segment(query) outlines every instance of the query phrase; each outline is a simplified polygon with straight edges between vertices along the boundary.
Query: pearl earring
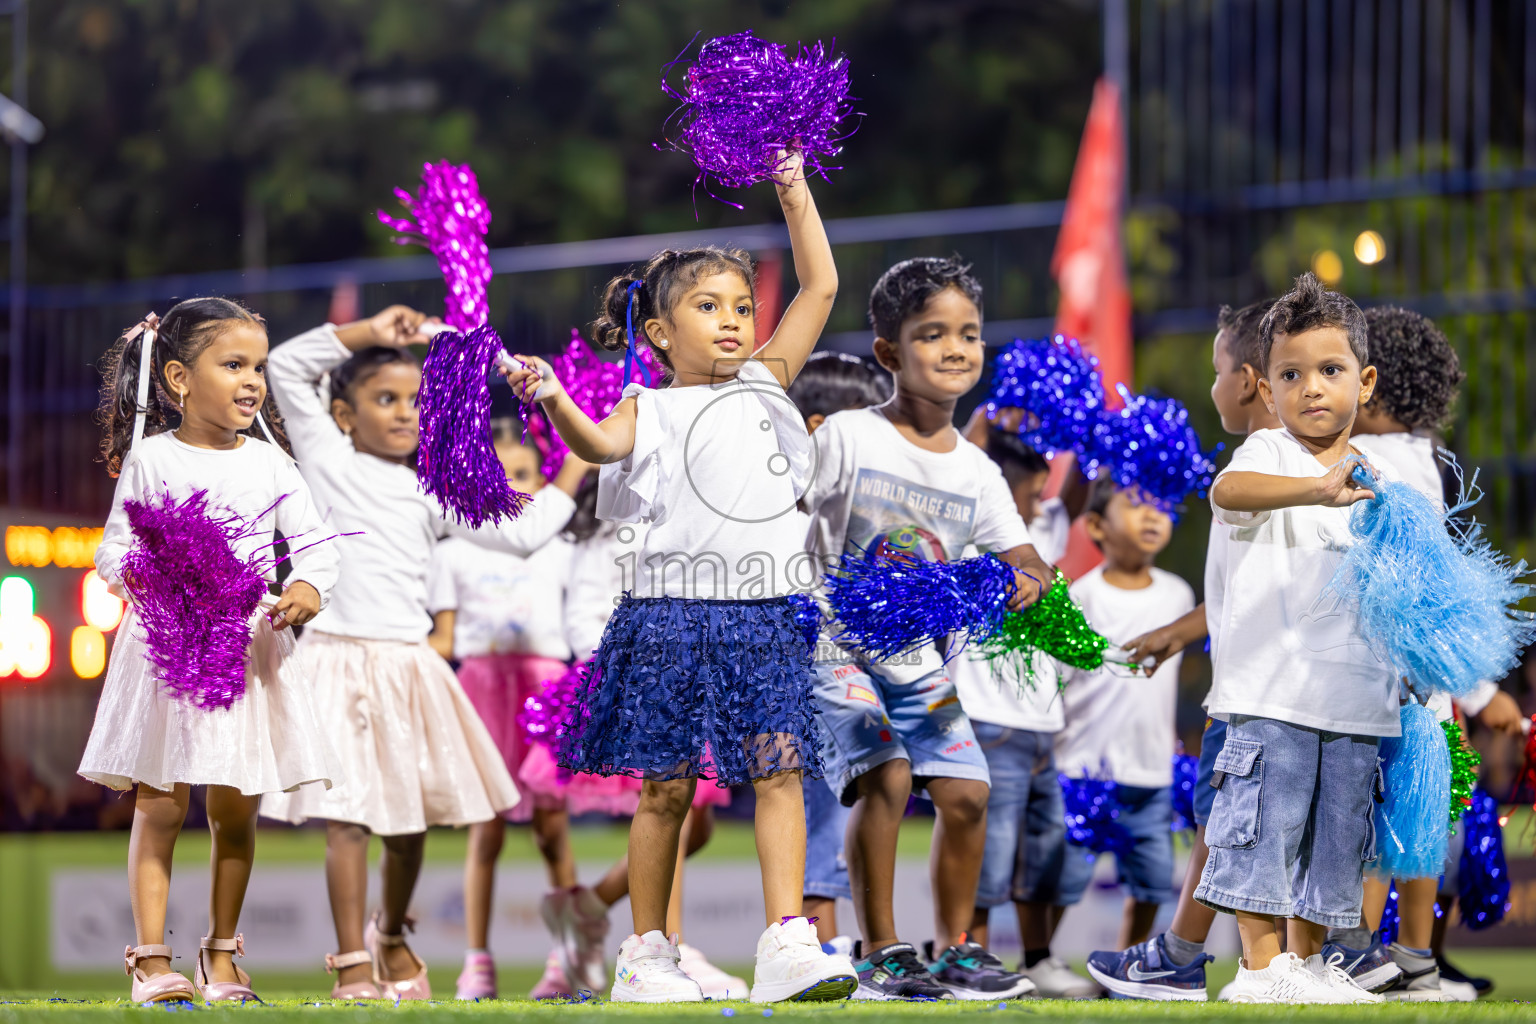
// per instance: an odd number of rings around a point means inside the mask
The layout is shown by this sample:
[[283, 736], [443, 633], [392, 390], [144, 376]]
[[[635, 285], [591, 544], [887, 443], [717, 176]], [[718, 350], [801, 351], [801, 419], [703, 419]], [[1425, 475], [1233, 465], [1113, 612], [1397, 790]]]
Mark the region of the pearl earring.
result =
[[664, 349], [668, 347], [669, 343], [668, 339], [661, 339], [657, 341], [657, 346]]

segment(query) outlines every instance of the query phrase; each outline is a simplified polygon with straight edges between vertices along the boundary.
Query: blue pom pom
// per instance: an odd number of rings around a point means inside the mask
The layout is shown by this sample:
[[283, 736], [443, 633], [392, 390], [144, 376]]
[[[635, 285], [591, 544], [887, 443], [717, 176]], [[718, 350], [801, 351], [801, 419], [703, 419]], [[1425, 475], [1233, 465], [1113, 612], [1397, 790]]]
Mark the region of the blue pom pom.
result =
[[998, 351], [986, 405], [990, 414], [1009, 408], [1023, 409], [1032, 415], [1036, 426], [1026, 426], [1019, 432], [1026, 443], [1044, 454], [1080, 449], [1091, 435], [1104, 404], [1105, 394], [1096, 358], [1086, 353], [1077, 340], [1058, 336], [1054, 339], [1016, 340]]
[[1510, 906], [1510, 877], [1504, 853], [1498, 803], [1484, 789], [1474, 791], [1471, 805], [1462, 818], [1465, 841], [1459, 864], [1459, 912], [1463, 923], [1472, 930], [1486, 929], [1502, 921]]
[[1400, 714], [1402, 736], [1382, 738], [1380, 754], [1384, 773], [1384, 798], [1375, 808], [1376, 843], [1379, 859], [1374, 869], [1380, 876], [1401, 880], [1440, 876], [1447, 852], [1448, 831], [1445, 813], [1450, 794], [1450, 756], [1445, 735], [1432, 711], [1413, 701], [1403, 705]]
[[1400, 921], [1399, 908], [1399, 895], [1394, 884], [1389, 886], [1388, 896], [1384, 906], [1381, 922], [1377, 934], [1383, 945], [1389, 946], [1395, 941]]
[[1116, 386], [1124, 401], [1122, 409], [1102, 412], [1082, 452], [1080, 461], [1084, 472], [1091, 477], [1108, 471], [1119, 487], [1136, 489], [1152, 504], [1170, 514], [1192, 492], [1204, 496], [1211, 485], [1215, 468], [1212, 456], [1222, 449], [1220, 445], [1210, 453], [1203, 452], [1199, 437], [1188, 422], [1189, 412], [1179, 401], [1132, 394], [1122, 385]]
[[1068, 843], [1099, 853], [1113, 853], [1118, 856], [1129, 853], [1136, 840], [1119, 820], [1118, 788], [1115, 782], [1087, 777], [1074, 779], [1063, 773], [1059, 775], [1064, 801]]
[[1467, 695], [1481, 680], [1501, 678], [1518, 663], [1520, 652], [1536, 638], [1536, 618], [1514, 608], [1533, 588], [1518, 581], [1528, 572], [1524, 562], [1512, 562], [1489, 546], [1476, 522], [1465, 523], [1453, 518], [1479, 500], [1475, 480], [1465, 488], [1458, 504], [1444, 514], [1410, 485], [1394, 481], [1376, 481], [1365, 478], [1377, 499], [1356, 504], [1349, 525], [1356, 542], [1344, 556], [1330, 587], [1357, 610], [1361, 631], [1382, 659], [1422, 691], [1442, 690], [1454, 696]]
[[1194, 801], [1194, 795], [1198, 774], [1198, 757], [1186, 754], [1181, 751], [1173, 756], [1173, 772], [1172, 795], [1173, 818], [1171, 828], [1173, 832], [1193, 831], [1196, 827]]
[[[1007, 613], [1007, 605], [1016, 592], [1014, 568], [991, 555], [948, 563], [886, 553], [867, 552], [842, 556], [826, 575], [826, 595], [838, 628], [836, 640], [876, 661], [890, 660], [957, 633], [977, 640], [997, 630]], [[951, 658], [963, 645], [951, 644]]]
[[806, 641], [808, 647], [814, 652], [819, 641], [822, 627], [822, 615], [819, 607], [813, 598], [806, 594], [792, 594], [787, 598], [794, 611], [795, 621]]

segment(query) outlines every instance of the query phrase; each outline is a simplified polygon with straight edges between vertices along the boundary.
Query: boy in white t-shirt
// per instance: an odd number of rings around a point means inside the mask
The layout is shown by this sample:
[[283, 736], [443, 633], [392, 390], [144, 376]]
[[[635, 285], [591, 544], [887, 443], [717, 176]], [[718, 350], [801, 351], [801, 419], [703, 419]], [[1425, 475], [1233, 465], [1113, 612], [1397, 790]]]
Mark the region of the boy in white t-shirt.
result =
[[[1209, 711], [1229, 723], [1225, 745], [1214, 766], [1215, 801], [1205, 836], [1210, 853], [1195, 897], [1210, 908], [1237, 915], [1244, 957], [1227, 999], [1246, 1002], [1380, 1002], [1321, 954], [1328, 926], [1353, 926], [1360, 918], [1363, 865], [1374, 856], [1371, 816], [1380, 737], [1400, 734], [1397, 679], [1362, 637], [1356, 616], [1328, 586], [1351, 542], [1348, 507], [1375, 494], [1354, 478], [1363, 456], [1349, 442], [1358, 407], [1371, 398], [1377, 373], [1369, 363], [1365, 317], [1351, 300], [1328, 290], [1309, 272], [1270, 310], [1260, 331], [1265, 367], [1260, 392], [1283, 426], [1257, 432], [1238, 449], [1210, 492], [1214, 515], [1231, 527]], [[1289, 917], [1287, 952], [1281, 952], [1275, 923]], [[1380, 477], [1399, 478], [1394, 469], [1379, 459], [1372, 468]]]
[[[1095, 671], [1067, 670], [1064, 681], [1065, 727], [1056, 739], [1056, 761], [1066, 776], [1102, 778], [1115, 782], [1120, 824], [1129, 834], [1133, 845], [1116, 859], [1118, 876], [1128, 892], [1120, 938], [1122, 947], [1146, 940], [1161, 903], [1172, 901], [1172, 758], [1176, 747], [1175, 718], [1180, 654], [1164, 660], [1150, 676], [1110, 663]], [[1152, 565], [1171, 539], [1173, 522], [1167, 513], [1104, 477], [1091, 489], [1085, 521], [1090, 537], [1104, 555], [1104, 562], [1072, 583], [1071, 593], [1094, 628], [1115, 644], [1123, 644], [1174, 615], [1182, 615], [1195, 608], [1194, 592], [1184, 580]], [[1070, 848], [1062, 865], [1056, 901], [1063, 907], [1078, 903], [1092, 878], [1095, 853]]]
[[[860, 983], [854, 998], [1014, 998], [1034, 987], [968, 938], [985, 832], [989, 772], [940, 654], [931, 644], [911, 657], [876, 663], [830, 642], [819, 645], [816, 673], [826, 779], [853, 810], [845, 848], [863, 944], [854, 954]], [[834, 413], [816, 430], [817, 472], [802, 501], [812, 518], [808, 546], [823, 566], [850, 552], [945, 561], [958, 559], [969, 545], [998, 554], [1017, 569], [1018, 604], [1036, 601], [1050, 568], [1039, 559], [1000, 470], [953, 426], [956, 401], [978, 383], [984, 366], [980, 284], [955, 259], [906, 260], [887, 271], [873, 288], [870, 305], [876, 358], [895, 380], [895, 395], [882, 407]], [[927, 966], [896, 934], [893, 905], [897, 835], [913, 789], [926, 791], [937, 813], [932, 864], [936, 954]]]

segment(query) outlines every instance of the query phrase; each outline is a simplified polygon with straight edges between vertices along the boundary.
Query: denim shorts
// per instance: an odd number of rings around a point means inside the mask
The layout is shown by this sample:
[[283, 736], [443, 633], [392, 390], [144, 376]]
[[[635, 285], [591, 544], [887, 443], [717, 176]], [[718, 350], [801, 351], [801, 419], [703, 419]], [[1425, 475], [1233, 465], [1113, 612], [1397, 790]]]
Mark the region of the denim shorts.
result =
[[972, 727], [986, 759], [991, 777], [984, 850], [975, 906], [986, 909], [1009, 902], [1055, 902], [1056, 881], [1066, 852], [1063, 798], [1053, 759], [1054, 734], [1013, 728], [972, 720]]
[[803, 776], [803, 788], [807, 834], [807, 843], [803, 894], [807, 897], [830, 899], [851, 899], [851, 893], [844, 844], [850, 809], [843, 806], [826, 781]]
[[1197, 771], [1197, 777], [1193, 794], [1194, 820], [1197, 826], [1208, 825], [1217, 790], [1211, 786], [1215, 761], [1224, 746], [1227, 729], [1226, 721], [1208, 718], [1203, 733]]
[[1272, 719], [1234, 716], [1229, 723], [1224, 747], [1213, 766], [1219, 788], [1205, 834], [1210, 853], [1194, 898], [1214, 910], [1299, 918], [1330, 927], [1354, 927], [1360, 922], [1364, 865], [1375, 858], [1375, 838], [1372, 822], [1373, 792], [1378, 779], [1378, 737], [1326, 732]]
[[854, 662], [817, 662], [815, 693], [822, 738], [821, 751], [826, 781], [847, 807], [857, 799], [855, 779], [889, 760], [906, 759], [910, 764], [914, 793], [922, 791], [930, 778], [953, 778], [989, 782], [987, 764], [946, 669], [941, 667], [907, 684], [887, 679], [876, 667]]
[[[1117, 878], [1130, 897], [1141, 903], [1170, 903], [1176, 896], [1173, 886], [1172, 797], [1171, 787], [1138, 787], [1122, 785], [1117, 787], [1120, 810], [1118, 820], [1131, 835], [1135, 843], [1124, 856], [1116, 856]], [[1057, 904], [1064, 906], [1078, 904], [1091, 881], [1098, 854], [1083, 847], [1068, 845], [1058, 881]]]

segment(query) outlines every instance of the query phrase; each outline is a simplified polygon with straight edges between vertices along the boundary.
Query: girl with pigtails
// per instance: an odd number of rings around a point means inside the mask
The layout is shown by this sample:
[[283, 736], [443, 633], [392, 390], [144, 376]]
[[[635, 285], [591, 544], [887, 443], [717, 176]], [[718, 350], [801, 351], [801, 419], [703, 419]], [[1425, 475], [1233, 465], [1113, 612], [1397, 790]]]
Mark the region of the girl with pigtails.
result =
[[756, 830], [768, 926], [758, 942], [752, 1001], [845, 998], [857, 985], [851, 961], [823, 951], [801, 907], [806, 839], [800, 777], [821, 774], [813, 712], [811, 653], [796, 615], [794, 570], [803, 556], [805, 535], [794, 510], [814, 468], [811, 445], [802, 419], [784, 392], [808, 357], [829, 315], [838, 284], [832, 252], [796, 154], [789, 154], [774, 174], [801, 288], [769, 340], [756, 336], [753, 267], [744, 251], [714, 247], [658, 253], [642, 270], [610, 281], [593, 337], [636, 360], [642, 336], [670, 374], [664, 388], [629, 386], [612, 414], [596, 423], [566, 393], [546, 362], [528, 357], [507, 379], [534, 396], [573, 454], [601, 465], [597, 516], [608, 521], [649, 523], [633, 589], [615, 609], [576, 700], [558, 762], [572, 772], [640, 777], [644, 782], [629, 837], [629, 875], [634, 931], [620, 946], [612, 995], [619, 1001], [698, 1001], [701, 987], [679, 967], [679, 951], [663, 931], [682, 823], [700, 778], [754, 786]]
[[[115, 593], [129, 597], [79, 771], [83, 777], [117, 790], [137, 789], [129, 852], [129, 892], [137, 938], [124, 954], [134, 1002], [243, 1002], [256, 997], [249, 977], [232, 962], [244, 949], [237, 925], [252, 865], [258, 802], [263, 794], [327, 789], [343, 780], [311, 684], [287, 627], [306, 623], [320, 611], [337, 577], [339, 555], [333, 543], [296, 544], [286, 588], [250, 616], [244, 686], [226, 708], [171, 689], [161, 673], [138, 601], [153, 552], [137, 548], [129, 510], [171, 501], [195, 504], [204, 493], [210, 516], [234, 516], [244, 528], [229, 544], [236, 558], [261, 560], [269, 583], [274, 528], [290, 539], [323, 540], [324, 524], [292, 459], [265, 380], [269, 340], [261, 320], [237, 303], [221, 298], [194, 298], [178, 303], [161, 320], [152, 314], [122, 337], [103, 362], [105, 381], [99, 415], [105, 433], [102, 449], [109, 472], [118, 479], [112, 507], [95, 560], [97, 572]], [[195, 983], [175, 969], [164, 929], [173, 853], [193, 785], [204, 785], [213, 847], [209, 925], [195, 958]]]

